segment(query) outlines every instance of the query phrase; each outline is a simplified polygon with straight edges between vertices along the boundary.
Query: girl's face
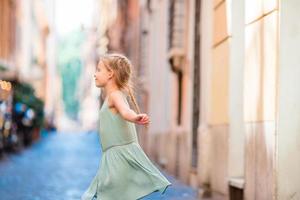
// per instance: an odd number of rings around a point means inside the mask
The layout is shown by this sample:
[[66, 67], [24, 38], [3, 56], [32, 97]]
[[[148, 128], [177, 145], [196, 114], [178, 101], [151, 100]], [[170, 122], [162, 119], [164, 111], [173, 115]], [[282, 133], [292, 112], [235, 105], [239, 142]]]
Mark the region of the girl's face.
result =
[[104, 64], [103, 61], [99, 61], [94, 74], [95, 82], [96, 87], [104, 87], [111, 78], [112, 78], [113, 74], [112, 70], [107, 69]]

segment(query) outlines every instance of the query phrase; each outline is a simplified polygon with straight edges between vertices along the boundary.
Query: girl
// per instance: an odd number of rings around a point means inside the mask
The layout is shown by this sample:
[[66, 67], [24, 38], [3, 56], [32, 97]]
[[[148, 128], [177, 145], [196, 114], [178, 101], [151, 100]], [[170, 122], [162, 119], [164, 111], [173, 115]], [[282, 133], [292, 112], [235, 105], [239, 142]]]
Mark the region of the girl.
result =
[[[137, 200], [153, 192], [158, 191], [163, 194], [168, 186], [172, 185], [153, 164], [144, 152], [139, 144], [137, 136], [135, 124], [148, 125], [150, 121], [147, 114], [140, 114], [138, 106], [132, 92], [131, 80], [132, 66], [130, 62], [125, 56], [118, 54], [108, 54], [101, 57], [94, 75], [96, 86], [102, 88], [106, 96], [99, 113], [100, 121], [99, 135], [101, 143], [101, 148], [103, 153], [97, 173], [90, 185], [81, 198], [81, 200]], [[133, 111], [130, 107], [126, 97], [126, 91], [127, 91], [137, 112]]]

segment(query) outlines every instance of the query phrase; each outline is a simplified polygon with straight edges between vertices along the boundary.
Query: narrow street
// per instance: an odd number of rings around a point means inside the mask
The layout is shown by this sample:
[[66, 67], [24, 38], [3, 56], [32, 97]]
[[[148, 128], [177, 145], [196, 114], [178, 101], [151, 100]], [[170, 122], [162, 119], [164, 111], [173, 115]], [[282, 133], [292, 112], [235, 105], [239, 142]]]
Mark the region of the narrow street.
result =
[[[0, 161], [0, 200], [7, 200], [79, 200], [81, 195], [88, 186], [93, 177], [96, 173], [101, 156], [100, 144], [96, 132], [88, 133], [74, 133], [70, 134], [66, 133], [53, 133], [44, 135], [35, 143], [31, 146], [17, 154], [5, 154]], [[162, 197], [158, 193], [154, 193], [143, 199], [146, 200], [158, 199], [173, 200], [193, 200], [197, 199], [195, 190], [181, 183], [171, 176], [162, 171], [173, 184]]]

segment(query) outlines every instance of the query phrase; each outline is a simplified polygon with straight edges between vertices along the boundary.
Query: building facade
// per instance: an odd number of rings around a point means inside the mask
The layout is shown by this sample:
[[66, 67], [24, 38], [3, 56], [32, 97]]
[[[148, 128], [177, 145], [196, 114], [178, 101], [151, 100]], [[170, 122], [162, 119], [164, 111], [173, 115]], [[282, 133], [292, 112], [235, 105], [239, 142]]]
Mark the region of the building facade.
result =
[[[0, 2], [0, 20], [1, 24], [0, 47], [0, 66], [4, 69], [0, 71], [0, 79], [7, 80], [16, 80], [28, 83], [34, 87], [36, 96], [42, 99], [45, 103], [45, 109], [47, 120], [53, 120], [54, 114], [56, 107], [55, 103], [56, 77], [55, 43], [54, 22], [54, 1], [44, 1], [28, 0], [24, 1], [8, 0], [4, 0]], [[52, 28], [53, 32], [50, 31]]]
[[[117, 1], [124, 6], [119, 13], [127, 26], [117, 20], [112, 31], [118, 32], [109, 36], [111, 42], [116, 43], [115, 37], [129, 43], [125, 48], [116, 49], [136, 59], [134, 64], [137, 72], [137, 80], [140, 84], [138, 95], [144, 112], [149, 114], [152, 122], [149, 128], [139, 131], [142, 145], [148, 155], [160, 165], [186, 183], [199, 189], [199, 197], [208, 196], [214, 199], [257, 199], [261, 200], [272, 199], [298, 199], [300, 190], [299, 159], [294, 157], [299, 151], [300, 138], [299, 133], [299, 94], [297, 77], [300, 61], [296, 53], [300, 43], [299, 25], [296, 20], [299, 16], [300, 3], [295, 0], [288, 1], [266, 0], [245, 1], [235, 0], [216, 0], [212, 1], [178, 0], [146, 1]], [[134, 14], [135, 18], [129, 18], [130, 14]]]
[[16, 75], [15, 73], [16, 69], [15, 65], [16, 55], [15, 50], [16, 52], [17, 33], [16, 35], [17, 21], [17, 2], [15, 1], [1, 1], [0, 4], [1, 13], [0, 16], [1, 26], [0, 45], [0, 58], [1, 70], [0, 79], [14, 79]]

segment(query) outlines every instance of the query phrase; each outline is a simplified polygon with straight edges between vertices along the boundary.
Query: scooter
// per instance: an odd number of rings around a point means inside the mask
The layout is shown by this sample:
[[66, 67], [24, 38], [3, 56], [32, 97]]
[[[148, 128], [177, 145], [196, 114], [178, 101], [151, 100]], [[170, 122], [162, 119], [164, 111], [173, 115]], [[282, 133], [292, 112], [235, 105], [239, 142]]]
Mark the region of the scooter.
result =
[[14, 118], [17, 126], [17, 131], [16, 131], [18, 134], [23, 140], [23, 144], [26, 146], [30, 145], [32, 142], [32, 136], [33, 126], [33, 122], [36, 116], [34, 110], [24, 104], [17, 102], [15, 105], [14, 114], [15, 112]]

